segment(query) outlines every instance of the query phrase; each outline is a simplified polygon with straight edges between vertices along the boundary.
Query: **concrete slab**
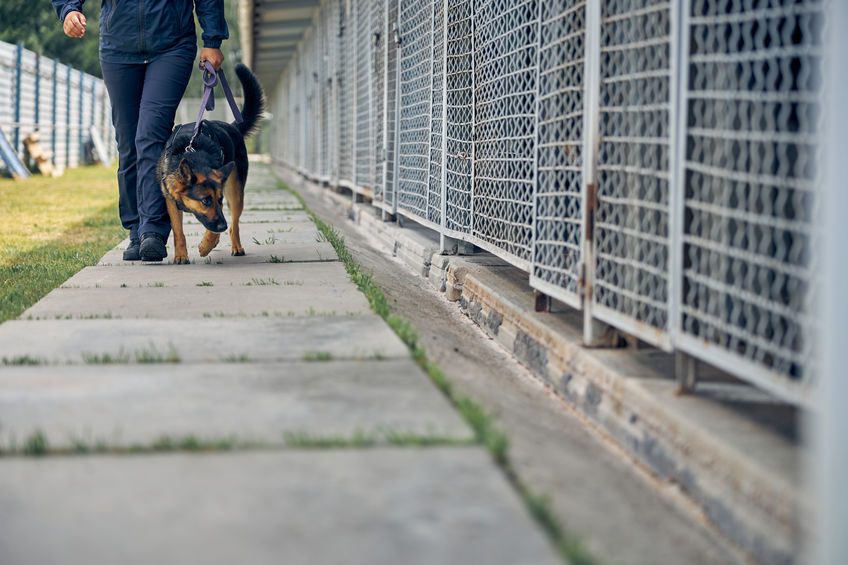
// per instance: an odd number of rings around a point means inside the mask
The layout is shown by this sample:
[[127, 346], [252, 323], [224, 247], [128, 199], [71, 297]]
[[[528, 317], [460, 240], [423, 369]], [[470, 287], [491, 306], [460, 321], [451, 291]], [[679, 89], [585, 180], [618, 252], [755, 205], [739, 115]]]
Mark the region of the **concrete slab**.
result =
[[76, 440], [93, 447], [100, 441], [111, 448], [150, 445], [165, 435], [179, 439], [190, 435], [211, 441], [229, 437], [238, 443], [283, 445], [285, 432], [306, 433], [313, 437], [352, 437], [356, 432], [379, 435], [389, 431], [460, 440], [473, 440], [473, 433], [412, 360], [345, 361], [268, 364], [255, 363], [203, 365], [20, 367], [0, 372], [0, 449], [7, 448], [38, 430], [45, 435], [51, 448], [72, 448]]
[[327, 286], [334, 288], [349, 284], [349, 278], [341, 262], [281, 263], [249, 264], [230, 262], [221, 265], [201, 263], [176, 266], [164, 263], [147, 265], [143, 268], [133, 265], [105, 267], [99, 266], [87, 267], [66, 281], [61, 288], [119, 288], [125, 285], [129, 287], [152, 286], [162, 282], [166, 288], [186, 286], [193, 287], [204, 282], [212, 283], [215, 287], [228, 286], [242, 286], [257, 279], [264, 280], [274, 279], [282, 283], [286, 281], [295, 281], [306, 287], [319, 287]]
[[[244, 243], [255, 237], [261, 241], [272, 237], [279, 239], [290, 236], [295, 237], [311, 234], [312, 238], [304, 241], [314, 241], [319, 233], [314, 223], [308, 222], [269, 221], [261, 223], [244, 224], [239, 227]], [[202, 237], [206, 231], [204, 227], [198, 224], [184, 225], [184, 232], [187, 237]], [[225, 231], [221, 236], [221, 241], [229, 241], [229, 234]], [[170, 237], [169, 242], [174, 241]]]
[[[313, 224], [301, 224], [301, 226], [311, 226], [311, 229], [301, 229], [294, 231], [293, 226], [284, 223], [248, 224], [240, 228], [241, 241], [246, 250], [253, 247], [257, 248], [277, 243], [297, 243], [302, 244], [326, 241], [325, 237], [320, 234]], [[185, 234], [188, 247], [197, 247], [205, 233], [204, 229], [198, 225], [194, 229], [186, 227]], [[217, 248], [229, 251], [231, 241], [228, 233], [222, 233]], [[173, 239], [171, 238], [168, 243], [173, 247]]]
[[[279, 242], [273, 245], [266, 245], [256, 246], [249, 242], [242, 242], [245, 247], [246, 256], [234, 257], [230, 255], [229, 245], [219, 244], [206, 258], [200, 257], [196, 245], [188, 246], [189, 258], [192, 263], [202, 263], [219, 264], [232, 263], [249, 264], [264, 263], [273, 261], [284, 262], [298, 262], [337, 261], [337, 256], [331, 244], [327, 242], [301, 243], [283, 243]], [[168, 247], [168, 257], [161, 263], [144, 263], [140, 261], [131, 262], [122, 260], [123, 251], [117, 248], [110, 251], [104, 255], [97, 264], [101, 266], [126, 265], [135, 265], [145, 267], [168, 264], [173, 260], [173, 246], [169, 240]]]
[[0, 555], [4, 563], [33, 564], [66, 562], [95, 564], [202, 563], [207, 565], [241, 563], [337, 563], [371, 565], [421, 564], [553, 565], [561, 563], [525, 511], [515, 493], [481, 448], [441, 448], [205, 454], [177, 454], [123, 457], [14, 458], [0, 461]]
[[94, 356], [107, 354], [114, 357], [122, 352], [132, 358], [139, 352], [157, 353], [166, 357], [172, 348], [183, 362], [213, 362], [246, 356], [252, 361], [276, 361], [301, 360], [305, 354], [318, 352], [328, 354], [334, 359], [405, 358], [409, 355], [406, 347], [381, 319], [375, 315], [350, 317], [254, 318], [250, 319], [222, 318], [183, 320], [74, 320], [10, 321], [0, 325], [0, 358], [9, 360], [26, 356], [54, 364], [82, 363]]
[[[304, 210], [291, 209], [289, 210], [245, 210], [240, 218], [240, 224], [280, 222], [285, 222], [291, 224], [296, 224], [305, 223], [314, 224], [308, 214]], [[200, 223], [193, 215], [184, 214], [184, 225], [200, 225]], [[229, 223], [229, 211], [224, 211]]]
[[286, 279], [278, 275], [278, 278], [260, 278], [233, 286], [202, 286], [102, 288], [62, 288], [54, 290], [21, 315], [21, 319], [32, 320], [103, 318], [145, 318], [149, 319], [200, 318], [216, 316], [344, 316], [365, 314], [372, 312], [363, 294], [351, 284], [315, 286], [308, 286], [298, 279]]

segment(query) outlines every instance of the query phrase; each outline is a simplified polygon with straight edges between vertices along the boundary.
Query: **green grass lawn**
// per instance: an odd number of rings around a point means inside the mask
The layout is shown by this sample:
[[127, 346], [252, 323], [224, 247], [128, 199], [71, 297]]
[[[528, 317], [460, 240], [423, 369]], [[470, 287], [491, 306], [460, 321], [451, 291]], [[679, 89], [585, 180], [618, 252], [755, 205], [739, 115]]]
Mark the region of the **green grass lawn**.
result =
[[35, 176], [25, 180], [0, 179], [0, 323], [16, 317], [54, 288], [84, 267], [96, 263], [102, 255], [127, 236], [118, 219], [116, 172], [114, 168], [93, 166], [67, 170], [63, 177], [49, 178]]

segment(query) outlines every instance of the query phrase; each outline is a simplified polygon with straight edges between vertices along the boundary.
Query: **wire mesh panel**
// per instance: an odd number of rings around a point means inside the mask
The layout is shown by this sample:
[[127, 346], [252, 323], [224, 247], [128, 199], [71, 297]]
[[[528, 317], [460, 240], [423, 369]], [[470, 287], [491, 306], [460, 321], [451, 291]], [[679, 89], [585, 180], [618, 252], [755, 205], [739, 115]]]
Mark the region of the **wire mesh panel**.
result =
[[580, 277], [583, 207], [583, 158], [584, 88], [586, 0], [556, 0], [542, 3], [540, 20], [538, 132], [538, 163], [536, 197], [536, 233], [531, 284], [575, 306], [579, 306], [578, 283]]
[[338, 56], [337, 79], [338, 83], [339, 133], [338, 139], [339, 155], [339, 180], [352, 185], [354, 174], [354, 151], [353, 113], [355, 109], [355, 96], [353, 46], [353, 18], [347, 12], [347, 1], [339, 0], [333, 4], [336, 10], [336, 14]]
[[432, 96], [432, 45], [433, 3], [419, 0], [399, 0], [399, 22], [401, 45], [399, 62], [400, 68], [400, 81], [398, 85], [400, 91], [398, 147], [398, 179], [396, 189], [399, 209], [409, 212], [422, 219], [428, 219], [428, 196], [430, 168], [430, 127]]
[[371, 73], [372, 51], [371, 11], [366, 2], [354, 2], [355, 48], [355, 155], [354, 159], [355, 175], [354, 179], [356, 188], [370, 190], [373, 182], [374, 157], [374, 132], [372, 117], [373, 110], [371, 93], [372, 79]]
[[531, 0], [503, 0], [489, 1], [477, 0], [475, 4], [474, 55], [475, 112], [474, 133], [473, 234], [494, 251], [522, 268], [528, 268], [532, 252], [535, 167], [535, 126], [538, 61], [538, 2]]
[[669, 302], [669, 190], [671, 131], [671, 3], [666, 1], [646, 0], [607, 0], [602, 3], [600, 90], [600, 141], [597, 171], [598, 206], [594, 231], [595, 273], [593, 293], [594, 313], [598, 318], [621, 327], [656, 345], [668, 346]]
[[384, 124], [385, 146], [385, 158], [384, 183], [381, 202], [377, 202], [387, 211], [394, 214], [396, 203], [396, 181], [395, 177], [396, 163], [397, 125], [397, 100], [398, 90], [397, 86], [398, 60], [399, 51], [395, 38], [395, 33], [399, 34], [398, 21], [398, 6], [396, 0], [385, 0], [386, 4], [385, 18], [386, 24], [385, 88], [385, 117]]
[[287, 140], [286, 147], [286, 162], [294, 168], [298, 141], [297, 119], [295, 114], [297, 106], [297, 92], [295, 89], [295, 76], [296, 72], [295, 67], [296, 63], [292, 62], [286, 72], [286, 98], [287, 106], [285, 115], [288, 123], [286, 127], [286, 136]]
[[338, 48], [339, 44], [337, 37], [338, 31], [338, 20], [333, 6], [337, 6], [337, 2], [328, 2], [324, 7], [321, 13], [321, 17], [324, 22], [324, 31], [326, 39], [326, 54], [327, 58], [325, 66], [326, 72], [324, 80], [324, 86], [327, 98], [328, 173], [328, 180], [332, 183], [338, 182], [339, 160], [339, 119], [337, 85], [339, 58]]
[[317, 38], [318, 42], [318, 56], [317, 60], [318, 74], [316, 87], [320, 101], [319, 127], [320, 143], [320, 166], [319, 177], [323, 180], [328, 180], [330, 176], [330, 146], [329, 113], [330, 90], [328, 80], [328, 73], [329, 61], [326, 12], [319, 14]]
[[[22, 50], [21, 63], [21, 78], [19, 90], [20, 94], [20, 98], [18, 102], [19, 108], [19, 121], [22, 125], [18, 128], [18, 145], [17, 149], [22, 152], [24, 145], [23, 141], [25, 137], [34, 131], [35, 113], [37, 100], [35, 95], [36, 61], [36, 55], [33, 51]], [[87, 86], [91, 84], [91, 78], [86, 77]], [[13, 144], [15, 140], [11, 140]]]
[[445, 213], [444, 224], [447, 229], [465, 234], [471, 232], [471, 192], [472, 154], [471, 139], [473, 114], [472, 39], [472, 0], [448, 0], [445, 21], [447, 28], [447, 40], [445, 46], [445, 76], [446, 102], [444, 132], [445, 140], [444, 172], [445, 186]]
[[320, 165], [319, 160], [320, 129], [318, 122], [320, 99], [318, 92], [319, 83], [317, 57], [317, 35], [313, 26], [307, 33], [306, 48], [302, 54], [304, 61], [304, 73], [303, 77], [306, 94], [306, 104], [305, 129], [304, 133], [307, 144], [304, 166], [306, 173], [313, 178], [317, 176]]
[[682, 306], [682, 348], [792, 398], [810, 378], [809, 361], [812, 327], [809, 300], [814, 293], [814, 275], [810, 262], [819, 159], [818, 142], [821, 112], [824, 1], [741, 3], [728, 4], [694, 0], [689, 15], [689, 34], [687, 111], [688, 121], [685, 143], [685, 205]]
[[431, 97], [432, 95], [431, 115], [429, 181], [427, 211], [427, 219], [431, 222], [441, 224], [443, 143], [443, 134], [444, 122], [443, 118], [444, 72], [444, 2], [440, 0], [433, 0], [432, 5], [433, 9], [432, 52]]
[[[16, 58], [17, 47], [11, 44], [0, 42], [0, 100], [11, 101], [15, 100], [15, 80]], [[4, 134], [9, 140], [13, 140], [14, 120], [14, 112], [13, 105], [5, 103], [0, 105], [0, 123]]]
[[79, 167], [81, 158], [81, 146], [79, 138], [78, 128], [80, 115], [80, 105], [81, 91], [80, 87], [81, 77], [80, 71], [72, 71], [71, 76], [70, 103], [69, 114], [67, 117], [68, 128], [66, 132], [66, 138], [68, 145], [68, 167]]

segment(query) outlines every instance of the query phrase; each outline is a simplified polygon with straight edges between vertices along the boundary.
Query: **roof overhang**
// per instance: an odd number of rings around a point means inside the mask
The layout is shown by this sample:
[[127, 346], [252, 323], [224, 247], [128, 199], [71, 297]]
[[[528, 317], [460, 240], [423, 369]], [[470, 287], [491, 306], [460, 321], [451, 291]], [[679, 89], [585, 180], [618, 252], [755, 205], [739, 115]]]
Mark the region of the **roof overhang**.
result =
[[240, 27], [243, 58], [264, 86], [268, 95], [273, 91], [277, 82], [293, 57], [307, 29], [312, 26], [322, 0], [243, 0], [240, 4], [239, 23]]

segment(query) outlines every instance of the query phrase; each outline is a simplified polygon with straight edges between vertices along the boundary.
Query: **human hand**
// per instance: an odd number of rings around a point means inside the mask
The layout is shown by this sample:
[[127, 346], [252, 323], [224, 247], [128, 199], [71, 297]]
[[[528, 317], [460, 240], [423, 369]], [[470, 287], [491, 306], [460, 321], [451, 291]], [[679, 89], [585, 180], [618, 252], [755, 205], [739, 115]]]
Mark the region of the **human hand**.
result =
[[87, 23], [85, 16], [80, 11], [71, 11], [66, 16], [63, 22], [63, 29], [66, 35], [73, 38], [81, 38], [84, 36]]
[[211, 48], [205, 47], [201, 50], [200, 57], [200, 64], [203, 65], [204, 61], [209, 61], [213, 68], [217, 71], [219, 70], [224, 60], [224, 56], [221, 50], [217, 48]]

